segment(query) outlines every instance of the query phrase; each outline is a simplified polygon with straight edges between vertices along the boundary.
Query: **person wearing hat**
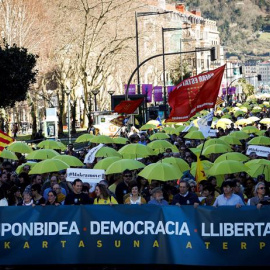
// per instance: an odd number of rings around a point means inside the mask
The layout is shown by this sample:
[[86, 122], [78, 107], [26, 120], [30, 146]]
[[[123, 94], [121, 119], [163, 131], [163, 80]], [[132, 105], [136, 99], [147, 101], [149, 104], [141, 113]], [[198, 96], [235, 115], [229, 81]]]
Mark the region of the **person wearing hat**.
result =
[[235, 194], [234, 193], [233, 187], [235, 186], [235, 182], [229, 178], [222, 183], [223, 194], [219, 195], [216, 199], [213, 205], [214, 207], [221, 206], [235, 206], [236, 208], [240, 208], [240, 207], [245, 205], [240, 196], [239, 196]]
[[158, 205], [162, 206], [160, 205], [169, 205], [169, 203], [165, 200], [164, 200], [162, 188], [161, 187], [157, 187], [155, 188], [150, 192], [152, 192], [152, 196], [153, 200], [152, 198], [148, 203], [149, 204]]

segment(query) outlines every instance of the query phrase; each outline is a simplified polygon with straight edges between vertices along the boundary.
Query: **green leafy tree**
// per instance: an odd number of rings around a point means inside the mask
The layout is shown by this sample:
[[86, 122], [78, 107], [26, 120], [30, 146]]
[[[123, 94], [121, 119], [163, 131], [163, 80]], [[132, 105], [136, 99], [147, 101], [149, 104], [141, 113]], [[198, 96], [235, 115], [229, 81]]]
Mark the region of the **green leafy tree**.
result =
[[36, 64], [36, 60], [38, 56], [28, 53], [27, 48], [21, 48], [16, 45], [10, 46], [4, 41], [4, 45], [0, 47], [0, 107], [4, 108], [9, 107], [13, 107], [16, 101], [22, 101], [26, 99], [28, 89], [31, 84], [36, 82], [35, 78], [37, 74], [37, 70], [33, 70]]

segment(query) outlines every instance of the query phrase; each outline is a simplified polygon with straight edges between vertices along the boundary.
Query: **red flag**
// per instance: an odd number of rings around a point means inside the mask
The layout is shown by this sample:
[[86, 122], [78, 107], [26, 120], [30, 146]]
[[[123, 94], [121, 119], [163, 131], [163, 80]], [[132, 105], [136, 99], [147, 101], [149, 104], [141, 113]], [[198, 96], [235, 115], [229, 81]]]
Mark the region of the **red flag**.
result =
[[186, 79], [176, 86], [169, 96], [168, 100], [169, 104], [172, 109], [169, 117], [165, 122], [183, 122], [187, 121], [198, 112], [205, 109], [214, 108], [216, 102], [225, 68], [225, 64], [217, 69]]
[[3, 132], [0, 129], [0, 154], [3, 151], [4, 147], [14, 141], [14, 139], [7, 134]]
[[128, 100], [122, 101], [115, 107], [114, 112], [120, 113], [131, 114], [137, 109], [144, 99], [145, 98], [139, 98], [141, 99], [132, 100]]

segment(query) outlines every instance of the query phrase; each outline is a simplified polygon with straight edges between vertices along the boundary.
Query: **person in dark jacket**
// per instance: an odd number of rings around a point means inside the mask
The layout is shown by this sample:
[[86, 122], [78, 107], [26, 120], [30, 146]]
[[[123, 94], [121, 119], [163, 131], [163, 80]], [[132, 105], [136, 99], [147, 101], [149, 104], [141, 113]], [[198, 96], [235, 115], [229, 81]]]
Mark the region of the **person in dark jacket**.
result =
[[196, 193], [194, 193], [189, 191], [189, 186], [188, 182], [184, 180], [180, 180], [179, 185], [179, 193], [175, 195], [174, 195], [172, 203], [172, 205], [179, 205], [177, 206], [185, 205], [192, 205], [195, 207], [197, 207], [200, 203], [199, 199]]
[[83, 184], [82, 180], [80, 179], [75, 179], [72, 184], [73, 188], [73, 192], [67, 194], [64, 202], [65, 205], [80, 205], [93, 204], [94, 201], [92, 197], [91, 199], [86, 193], [82, 192]]

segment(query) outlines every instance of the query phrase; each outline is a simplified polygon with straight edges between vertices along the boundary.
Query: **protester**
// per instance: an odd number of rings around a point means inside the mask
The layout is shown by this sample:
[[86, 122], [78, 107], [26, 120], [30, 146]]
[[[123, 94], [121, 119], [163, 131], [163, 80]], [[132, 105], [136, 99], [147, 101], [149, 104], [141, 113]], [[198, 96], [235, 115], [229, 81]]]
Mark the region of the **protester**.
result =
[[93, 198], [91, 198], [86, 194], [82, 192], [83, 183], [82, 180], [77, 178], [77, 179], [74, 180], [72, 184], [73, 190], [74, 191], [68, 194], [67, 193], [64, 203], [66, 205], [74, 205], [89, 204], [93, 204]]
[[22, 200], [22, 195], [19, 187], [18, 187], [14, 185], [14, 186], [11, 187], [9, 191], [7, 197], [9, 207], [10, 206], [16, 206], [21, 204], [23, 199]]
[[123, 204], [124, 203], [124, 199], [123, 198], [129, 191], [128, 187], [129, 183], [132, 179], [133, 175], [132, 176], [132, 171], [128, 170], [123, 171], [122, 176], [122, 182], [119, 183], [116, 187], [115, 192], [116, 198], [119, 204]]
[[23, 192], [23, 199], [21, 203], [18, 203], [18, 205], [23, 206], [33, 206], [34, 202], [32, 196], [32, 194], [28, 192]]
[[151, 194], [152, 192], [152, 197], [153, 197], [148, 203], [148, 204], [157, 205], [161, 205], [159, 206], [165, 205], [169, 205], [169, 203], [165, 200], [164, 200], [162, 188], [158, 187], [157, 187], [153, 189], [152, 188]]
[[57, 206], [61, 204], [58, 202], [57, 201], [57, 196], [56, 192], [52, 190], [53, 191], [49, 191], [48, 194], [48, 199], [47, 199], [45, 204], [43, 204], [43, 206], [48, 205], [53, 205]]
[[0, 206], [6, 206], [10, 205], [8, 204], [8, 200], [7, 200], [5, 191], [0, 187]]
[[269, 205], [270, 203], [270, 197], [265, 195], [266, 191], [266, 187], [264, 182], [258, 182], [255, 187], [255, 196], [249, 199], [247, 203], [247, 205], [256, 205], [259, 210], [263, 205]]
[[136, 180], [129, 182], [129, 193], [126, 198], [125, 196], [124, 204], [136, 204], [140, 205], [142, 204], [146, 204], [146, 200], [139, 194], [139, 186]]
[[108, 205], [118, 204], [118, 203], [114, 197], [110, 195], [107, 187], [103, 184], [98, 183], [95, 188], [96, 198], [94, 200], [94, 204], [101, 204], [99, 205], [110, 204]]
[[184, 180], [180, 180], [179, 185], [179, 193], [175, 195], [174, 195], [172, 203], [172, 205], [179, 205], [177, 206], [186, 205], [192, 205], [195, 207], [197, 207], [200, 203], [197, 194], [189, 191], [189, 186], [188, 182]]
[[62, 193], [62, 190], [60, 185], [58, 184], [54, 184], [53, 186], [53, 190], [56, 194], [56, 201], [60, 204], [64, 204], [65, 199], [66, 195]]
[[31, 186], [31, 191], [33, 199], [33, 204], [36, 205], [41, 205], [46, 203], [46, 199], [41, 195], [41, 185], [37, 183]]
[[233, 193], [233, 188], [235, 184], [231, 179], [227, 179], [227, 180], [223, 182], [222, 188], [223, 190], [223, 194], [219, 195], [216, 199], [213, 205], [214, 207], [223, 206], [235, 206], [236, 208], [240, 208], [240, 207], [245, 205], [240, 196], [237, 195]]

